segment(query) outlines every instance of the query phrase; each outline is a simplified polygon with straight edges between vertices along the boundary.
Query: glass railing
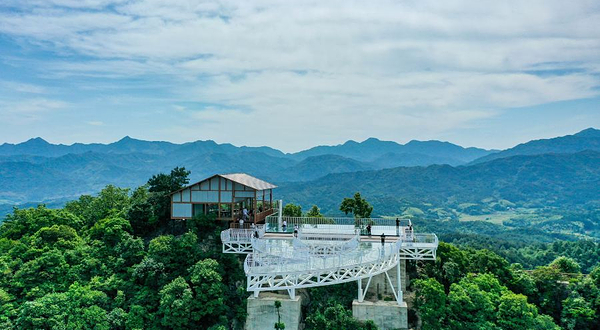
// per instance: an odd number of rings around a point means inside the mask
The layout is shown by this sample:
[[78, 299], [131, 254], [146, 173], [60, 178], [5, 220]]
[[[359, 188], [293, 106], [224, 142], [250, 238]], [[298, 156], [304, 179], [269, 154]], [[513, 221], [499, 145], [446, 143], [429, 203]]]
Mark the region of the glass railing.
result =
[[[248, 256], [245, 263], [246, 274], [301, 273], [315, 271], [326, 271], [331, 269], [335, 269], [353, 267], [365, 264], [380, 263], [392, 258], [396, 258], [402, 241], [384, 243], [360, 242], [356, 249], [342, 253], [330, 255], [316, 256], [312, 255], [307, 251], [294, 251], [293, 246], [279, 246], [274, 249], [264, 242], [259, 249], [255, 249], [255, 252]], [[279, 253], [278, 255], [271, 253]]]
[[295, 226], [308, 230], [309, 229], [323, 230], [328, 229], [332, 231], [339, 231], [352, 232], [357, 231], [362, 235], [368, 235], [370, 225], [371, 235], [380, 235], [384, 233], [387, 235], [401, 235], [403, 231], [412, 226], [410, 219], [378, 218], [362, 218], [340, 217], [295, 217], [283, 216], [280, 225], [278, 216], [275, 214], [265, 218], [266, 232], [274, 233], [283, 232], [292, 233]]
[[232, 228], [225, 230], [221, 232], [221, 240], [223, 243], [236, 242], [251, 242], [252, 238], [257, 236], [260, 238], [264, 237], [265, 231], [265, 224], [260, 224], [253, 227], [241, 229], [237, 228]]

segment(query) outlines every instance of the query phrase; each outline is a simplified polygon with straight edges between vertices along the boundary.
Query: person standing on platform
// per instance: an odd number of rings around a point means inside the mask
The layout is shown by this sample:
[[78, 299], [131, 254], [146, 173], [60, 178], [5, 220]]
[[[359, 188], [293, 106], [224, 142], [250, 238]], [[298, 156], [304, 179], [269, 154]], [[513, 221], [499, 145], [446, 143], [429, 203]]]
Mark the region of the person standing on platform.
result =
[[399, 218], [396, 218], [396, 232], [397, 236], [400, 236], [400, 222]]
[[366, 226], [368, 236], [371, 237], [371, 225], [369, 224], [368, 223], [367, 228]]
[[299, 229], [298, 225], [295, 225], [294, 228], [294, 237], [298, 238], [296, 237], [298, 237], [298, 233]]
[[243, 229], [244, 223], [244, 218], [240, 218], [239, 221], [239, 228], [242, 229]]
[[287, 230], [287, 221], [285, 220], [283, 220], [282, 229], [283, 232], [286, 232]]
[[382, 247], [385, 243], [385, 233], [382, 233], [381, 236], [381, 241]]

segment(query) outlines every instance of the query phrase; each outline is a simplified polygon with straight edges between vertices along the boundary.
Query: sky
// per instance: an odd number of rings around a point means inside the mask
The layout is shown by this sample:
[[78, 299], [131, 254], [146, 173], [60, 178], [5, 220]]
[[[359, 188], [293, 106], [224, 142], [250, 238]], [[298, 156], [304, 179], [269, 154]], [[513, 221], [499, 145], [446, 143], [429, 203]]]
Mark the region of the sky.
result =
[[361, 141], [371, 137], [399, 142], [436, 139], [468, 146], [503, 149], [529, 140], [571, 134], [589, 127], [600, 128], [600, 2], [572, 0], [484, 1], [320, 1], [81, 0], [1, 0], [0, 5], [0, 143], [15, 143], [39, 136], [52, 143], [113, 142], [125, 136], [148, 140], [164, 140], [178, 143], [210, 139], [222, 143], [255, 146], [268, 145], [289, 153], [322, 144], [339, 144], [351, 139]]

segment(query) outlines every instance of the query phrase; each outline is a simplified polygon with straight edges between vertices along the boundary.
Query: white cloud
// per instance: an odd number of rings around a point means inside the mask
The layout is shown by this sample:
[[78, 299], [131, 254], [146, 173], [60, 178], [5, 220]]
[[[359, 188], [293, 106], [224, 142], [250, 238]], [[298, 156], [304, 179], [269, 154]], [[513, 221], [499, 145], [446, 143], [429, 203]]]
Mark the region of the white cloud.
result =
[[[87, 78], [120, 80], [135, 77], [147, 83], [161, 81], [172, 85], [164, 88], [180, 102], [194, 102], [202, 105], [197, 107], [170, 106], [169, 110], [200, 125], [207, 122], [200, 137], [197, 130], [187, 130], [174, 123], [168, 134], [192, 139], [205, 138], [242, 143], [271, 144], [272, 133], [288, 137], [278, 146], [305, 147], [316, 143], [341, 142], [349, 136], [397, 139], [414, 134], [434, 134], [471, 125], [478, 120], [495, 116], [504, 108], [519, 107], [598, 96], [600, 57], [600, 6], [597, 1], [391, 1], [239, 1], [151, 0], [129, 1], [90, 0], [9, 1], [4, 5], [18, 10], [0, 10], [0, 33], [25, 40], [46, 50], [86, 56], [76, 61], [52, 59], [40, 68], [41, 74], [53, 79]], [[535, 75], [527, 72], [541, 70], [567, 70], [560, 74]], [[240, 134], [253, 126], [252, 134]]]
[[9, 90], [13, 92], [32, 94], [45, 94], [48, 92], [45, 87], [33, 84], [22, 83], [11, 81], [0, 81], [0, 86], [5, 89]]
[[27, 125], [32, 122], [39, 121], [47, 117], [48, 114], [67, 108], [69, 104], [63, 101], [43, 98], [29, 98], [24, 100], [8, 101], [4, 101], [0, 100], [0, 117], [2, 117], [3, 124], [16, 125]]

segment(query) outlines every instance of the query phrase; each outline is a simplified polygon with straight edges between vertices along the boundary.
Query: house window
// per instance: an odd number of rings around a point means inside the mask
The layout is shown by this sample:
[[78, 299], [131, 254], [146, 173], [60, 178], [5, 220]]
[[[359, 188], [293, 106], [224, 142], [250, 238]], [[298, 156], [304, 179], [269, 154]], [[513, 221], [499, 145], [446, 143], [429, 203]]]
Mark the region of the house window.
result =
[[197, 216], [206, 214], [205, 208], [205, 204], [193, 204], [193, 216], [195, 217]]

